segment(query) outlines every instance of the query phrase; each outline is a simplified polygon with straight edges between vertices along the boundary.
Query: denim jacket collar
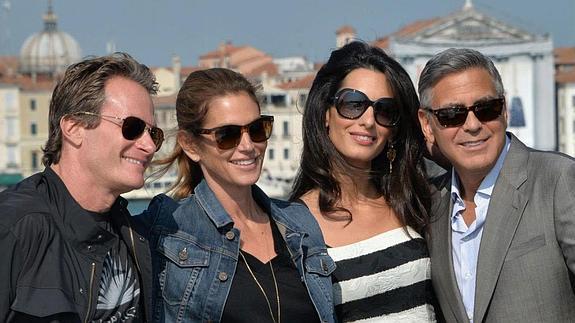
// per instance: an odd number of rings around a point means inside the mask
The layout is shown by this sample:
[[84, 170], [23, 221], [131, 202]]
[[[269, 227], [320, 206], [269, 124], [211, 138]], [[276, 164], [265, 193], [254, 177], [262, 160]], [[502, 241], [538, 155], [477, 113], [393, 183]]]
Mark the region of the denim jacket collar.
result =
[[[224, 227], [233, 223], [233, 221], [221, 204], [205, 180], [203, 180], [194, 188], [194, 193], [197, 202], [204, 210], [213, 223], [219, 228]], [[296, 232], [304, 236], [306, 233], [299, 229], [297, 224], [292, 222], [289, 216], [275, 204], [271, 202], [270, 198], [256, 185], [252, 185], [252, 196], [258, 204], [276, 223], [280, 224], [280, 231], [285, 238], [286, 232]], [[285, 231], [281, 228], [285, 226]]]

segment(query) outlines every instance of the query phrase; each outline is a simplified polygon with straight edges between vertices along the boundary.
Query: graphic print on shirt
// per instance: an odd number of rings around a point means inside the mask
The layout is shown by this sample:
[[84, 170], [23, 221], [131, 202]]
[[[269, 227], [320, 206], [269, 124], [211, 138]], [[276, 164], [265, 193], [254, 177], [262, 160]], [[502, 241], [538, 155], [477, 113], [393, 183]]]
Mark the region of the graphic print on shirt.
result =
[[138, 313], [138, 307], [140, 288], [138, 278], [133, 265], [125, 247], [120, 243], [119, 250], [115, 249], [108, 253], [104, 262], [99, 287], [98, 301], [96, 307], [96, 314], [92, 323], [119, 322], [139, 322]]

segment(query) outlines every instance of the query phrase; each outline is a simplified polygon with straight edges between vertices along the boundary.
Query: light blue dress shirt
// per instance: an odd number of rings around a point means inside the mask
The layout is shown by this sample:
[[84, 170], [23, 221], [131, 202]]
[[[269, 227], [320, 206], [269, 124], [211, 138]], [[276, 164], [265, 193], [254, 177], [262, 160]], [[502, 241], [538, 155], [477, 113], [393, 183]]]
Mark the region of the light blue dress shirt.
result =
[[465, 205], [460, 193], [460, 184], [454, 168], [452, 171], [451, 196], [453, 203], [453, 208], [451, 218], [452, 240], [452, 253], [454, 270], [457, 282], [464, 306], [470, 321], [473, 322], [476, 280], [476, 274], [477, 262], [481, 238], [491, 196], [495, 183], [502, 167], [510, 145], [510, 140], [506, 135], [506, 140], [504, 148], [495, 165], [481, 183], [474, 197], [476, 219], [469, 227], [465, 224], [462, 213], [465, 209]]

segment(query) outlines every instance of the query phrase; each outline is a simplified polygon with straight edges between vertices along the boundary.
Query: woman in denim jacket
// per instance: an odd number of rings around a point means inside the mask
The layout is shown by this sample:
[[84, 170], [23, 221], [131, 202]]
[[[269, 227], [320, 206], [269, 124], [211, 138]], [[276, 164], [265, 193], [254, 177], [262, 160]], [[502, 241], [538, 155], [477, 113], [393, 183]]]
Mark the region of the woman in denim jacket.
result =
[[305, 206], [271, 199], [255, 185], [260, 175], [268, 138], [272, 133], [273, 116], [261, 116], [255, 87], [239, 74], [227, 69], [215, 68], [191, 73], [179, 91], [176, 104], [178, 127], [177, 143], [172, 154], [160, 162], [165, 172], [175, 163], [179, 174], [174, 189], [175, 200], [164, 195], [155, 197], [141, 218], [149, 228], [153, 262], [155, 295], [154, 320], [162, 322], [205, 322], [209, 321], [260, 322], [334, 322], [331, 275], [336, 266], [328, 254], [318, 225]]

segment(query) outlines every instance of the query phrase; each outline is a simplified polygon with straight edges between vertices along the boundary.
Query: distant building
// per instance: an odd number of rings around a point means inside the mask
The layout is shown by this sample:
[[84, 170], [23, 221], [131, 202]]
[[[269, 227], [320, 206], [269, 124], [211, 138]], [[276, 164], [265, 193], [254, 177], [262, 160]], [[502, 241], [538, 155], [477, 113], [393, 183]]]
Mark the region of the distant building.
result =
[[64, 71], [67, 66], [80, 60], [82, 56], [82, 51], [77, 41], [67, 33], [57, 29], [57, 18], [52, 9], [51, 2], [49, 2], [47, 13], [43, 16], [44, 26], [42, 31], [32, 35], [25, 40], [20, 51], [19, 63], [19, 72], [23, 74], [34, 76], [39, 74], [44, 75], [48, 74], [54, 76]]
[[555, 49], [555, 75], [557, 104], [558, 126], [559, 151], [560, 151], [575, 157], [575, 47], [559, 48]]
[[21, 159], [19, 147], [20, 135], [20, 124], [19, 126], [20, 115], [19, 89], [16, 85], [10, 84], [0, 84], [0, 190], [5, 187], [15, 183], [10, 182], [19, 176], [14, 177], [15, 174], [20, 175], [20, 159]]
[[[229, 42], [221, 45], [216, 49], [200, 56], [198, 66], [179, 66], [179, 58], [172, 60], [172, 67], [156, 67], [152, 69], [160, 85], [160, 90], [154, 101], [156, 119], [158, 126], [166, 131], [167, 135], [161, 150], [156, 155], [157, 159], [169, 154], [174, 146], [177, 127], [175, 108], [177, 91], [175, 80], [180, 79], [180, 85], [191, 72], [216, 67], [229, 68], [241, 73], [253, 82], [263, 86], [259, 98], [263, 114], [270, 114], [275, 117], [273, 134], [269, 141], [262, 175], [258, 184], [271, 196], [285, 197], [291, 189], [291, 184], [297, 170], [302, 147], [301, 134], [301, 123], [303, 108], [315, 72], [314, 65], [302, 56], [278, 58], [273, 59], [263, 51], [250, 46], [234, 46]], [[177, 177], [174, 169], [161, 178], [147, 182], [144, 188], [123, 194], [126, 198], [146, 198], [167, 190]]]
[[51, 95], [58, 78], [68, 65], [77, 61], [81, 58], [81, 50], [77, 42], [68, 34], [57, 29], [57, 18], [49, 4], [47, 12], [43, 16], [44, 27], [41, 31], [32, 35], [25, 40], [22, 46], [18, 57], [0, 57], [0, 122], [6, 127], [1, 127], [0, 142], [0, 180], [0, 187], [8, 181], [28, 176], [43, 169], [41, 148], [45, 143], [48, 136], [48, 114]]
[[340, 48], [356, 39], [356, 32], [354, 28], [348, 25], [345, 25], [341, 27], [336, 31], [336, 48]]
[[[416, 84], [425, 64], [434, 54], [451, 47], [467, 47], [476, 49], [491, 57], [502, 75], [510, 117], [508, 128], [529, 145], [540, 149], [553, 150], [558, 146], [561, 151], [575, 156], [575, 48], [557, 49], [555, 53], [555, 70], [551, 37], [544, 35], [535, 35], [495, 19], [475, 9], [468, 0], [463, 8], [447, 16], [416, 21], [387, 36], [375, 40], [372, 44], [382, 48], [402, 63]], [[172, 55], [171, 66], [152, 67], [160, 86], [159, 93], [153, 98], [157, 125], [166, 131], [166, 141], [156, 156], [160, 158], [170, 153], [174, 145], [177, 131], [175, 108], [177, 92], [185, 78], [194, 71], [215, 67], [231, 68], [264, 87], [260, 95], [262, 113], [275, 116], [273, 135], [269, 141], [262, 175], [258, 183], [271, 196], [286, 197], [291, 190], [291, 185], [299, 166], [302, 147], [302, 116], [309, 90], [321, 63], [312, 63], [302, 56], [275, 58], [261, 50], [247, 45], [239, 46], [226, 41], [215, 49], [200, 56], [197, 66], [182, 66], [179, 55]], [[42, 31], [31, 36], [25, 41], [18, 57], [0, 57], [0, 190], [41, 169], [42, 148], [48, 136], [48, 113], [50, 97], [59, 75], [68, 65], [80, 59], [81, 51], [77, 42], [68, 34], [58, 30], [56, 17], [50, 5], [44, 17], [44, 27]], [[147, 182], [144, 188], [123, 195], [128, 198], [148, 198], [166, 190], [174, 182], [175, 174], [173, 170], [159, 180]], [[338, 48], [357, 38], [352, 26], [343, 26], [336, 31], [336, 44]], [[555, 96], [558, 104], [555, 110]]]
[[506, 99], [510, 116], [509, 130], [515, 134], [528, 145], [535, 148], [546, 150], [556, 150], [556, 128], [554, 82], [553, 47], [551, 38], [547, 35], [532, 34], [489, 16], [475, 9], [469, 0], [462, 9], [444, 17], [418, 21], [408, 25], [395, 33], [376, 40], [373, 45], [381, 47], [398, 60], [408, 72], [416, 85], [421, 71], [429, 59], [439, 52], [452, 47], [462, 47], [475, 49], [492, 58], [501, 75], [506, 92]]

